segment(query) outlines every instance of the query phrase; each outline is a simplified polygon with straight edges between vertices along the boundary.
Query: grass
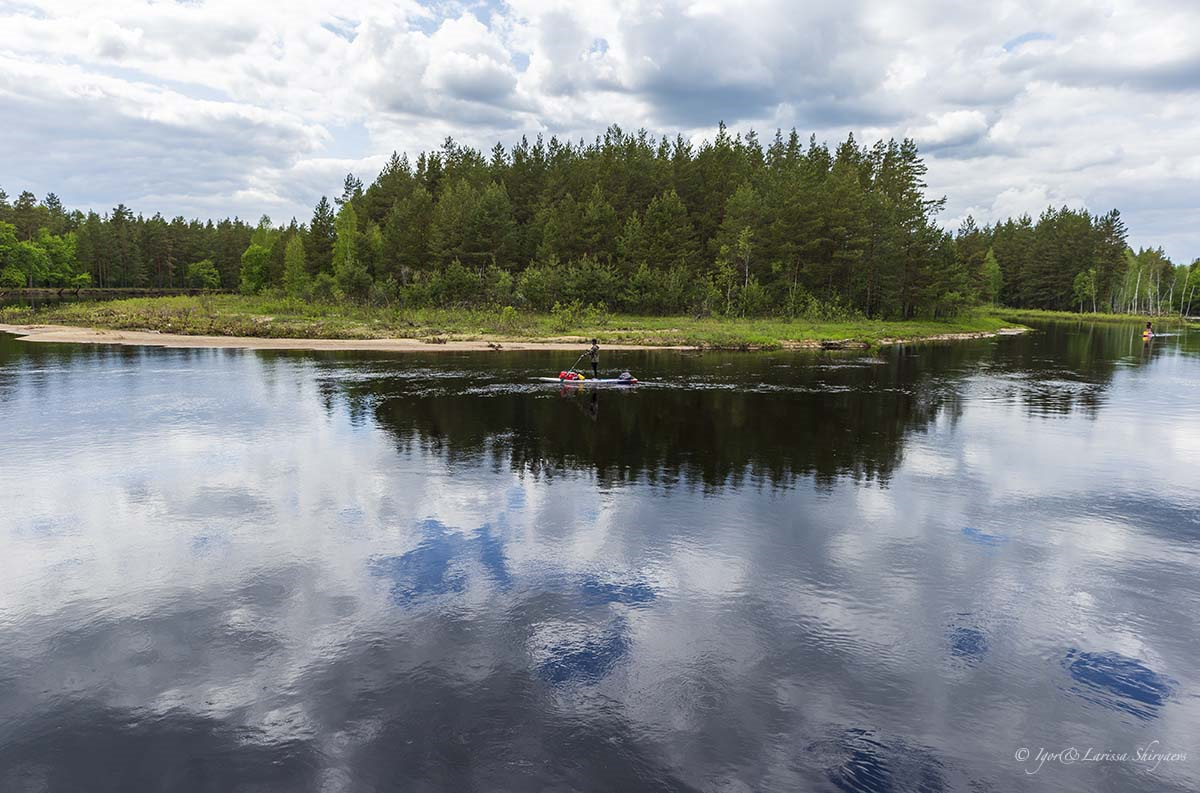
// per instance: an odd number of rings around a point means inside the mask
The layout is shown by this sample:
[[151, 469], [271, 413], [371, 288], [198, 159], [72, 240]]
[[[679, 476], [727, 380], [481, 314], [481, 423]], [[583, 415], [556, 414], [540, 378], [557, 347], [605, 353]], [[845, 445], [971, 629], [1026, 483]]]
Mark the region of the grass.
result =
[[109, 329], [146, 330], [177, 334], [285, 338], [351, 339], [402, 338], [460, 340], [553, 340], [565, 337], [595, 337], [608, 344], [687, 345], [716, 348], [765, 349], [838, 341], [870, 347], [893, 340], [916, 340], [949, 334], [991, 332], [1014, 325], [1005, 315], [987, 312], [965, 314], [951, 320], [885, 321], [857, 318], [829, 321], [779, 318], [669, 317], [610, 315], [566, 317], [488, 308], [462, 309], [412, 309], [317, 303], [268, 296], [208, 295], [135, 298], [95, 302], [60, 303], [33, 309], [26, 307], [0, 308], [0, 322], [18, 324], [56, 324]]
[[1143, 324], [1147, 321], [1153, 321], [1155, 325], [1170, 326], [1184, 325], [1187, 321], [1176, 315], [1151, 316], [1144, 314], [1100, 313], [1028, 309], [998, 308], [983, 309], [983, 313], [1004, 319], [1016, 321], [1029, 320], [1033, 321], [1042, 320], [1085, 322], [1132, 323]]

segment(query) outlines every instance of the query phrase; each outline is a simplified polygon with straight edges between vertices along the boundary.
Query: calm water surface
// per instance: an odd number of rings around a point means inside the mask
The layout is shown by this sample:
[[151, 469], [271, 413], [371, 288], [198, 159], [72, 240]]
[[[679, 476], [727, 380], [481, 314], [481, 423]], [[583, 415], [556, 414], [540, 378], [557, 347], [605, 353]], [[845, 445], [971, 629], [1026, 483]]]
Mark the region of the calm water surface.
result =
[[[564, 391], [530, 381], [569, 363], [567, 354], [323, 354], [42, 345], [0, 337], [0, 790], [25, 791], [1010, 791], [1200, 790], [1200, 331], [1140, 343], [1134, 327], [1057, 325], [1026, 337], [890, 349], [878, 358], [852, 354], [605, 354], [604, 365], [630, 369], [650, 383], [635, 390]], [[1075, 763], [1037, 756], [1075, 748]], [[1085, 760], [1087, 750], [1130, 758]]]

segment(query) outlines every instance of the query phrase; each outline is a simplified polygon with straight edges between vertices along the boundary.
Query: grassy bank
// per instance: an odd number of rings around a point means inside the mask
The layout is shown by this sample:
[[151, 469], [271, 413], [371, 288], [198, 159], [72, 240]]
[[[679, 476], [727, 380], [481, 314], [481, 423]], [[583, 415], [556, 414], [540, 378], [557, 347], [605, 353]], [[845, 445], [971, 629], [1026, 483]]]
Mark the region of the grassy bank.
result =
[[1082, 313], [1066, 311], [1056, 311], [1032, 309], [989, 308], [982, 310], [984, 314], [1015, 322], [1030, 321], [1058, 321], [1119, 323], [1124, 324], [1139, 323], [1143, 325], [1147, 321], [1151, 321], [1157, 326], [1176, 326], [1186, 324], [1185, 320], [1176, 315], [1150, 316], [1142, 314], [1094, 313], [1088, 312]]
[[287, 299], [233, 295], [213, 295], [196, 297], [160, 297], [57, 304], [36, 309], [13, 307], [0, 309], [0, 322], [12, 324], [50, 324], [121, 330], [142, 330], [185, 335], [243, 336], [260, 338], [357, 339], [406, 338], [428, 340], [571, 340], [563, 337], [596, 337], [608, 344], [685, 345], [728, 348], [773, 348], [830, 342], [849, 342], [872, 346], [896, 340], [918, 340], [937, 336], [993, 332], [1015, 324], [999, 314], [975, 313], [947, 321], [922, 320], [895, 322], [861, 319], [818, 321], [775, 318], [653, 317], [604, 314], [586, 311], [534, 314], [505, 309], [406, 309], [311, 303]]

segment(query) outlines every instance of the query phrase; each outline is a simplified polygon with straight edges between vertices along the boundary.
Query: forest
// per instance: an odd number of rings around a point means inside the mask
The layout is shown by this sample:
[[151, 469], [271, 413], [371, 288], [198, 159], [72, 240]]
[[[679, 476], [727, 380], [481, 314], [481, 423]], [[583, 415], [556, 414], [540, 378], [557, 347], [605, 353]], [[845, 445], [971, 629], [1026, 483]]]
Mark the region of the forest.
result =
[[852, 135], [835, 147], [779, 131], [765, 147], [754, 132], [732, 135], [722, 124], [715, 139], [699, 144], [611, 127], [591, 143], [538, 139], [482, 152], [447, 139], [437, 151], [393, 156], [369, 186], [349, 173], [333, 202], [322, 196], [308, 221], [276, 224], [266, 215], [253, 225], [237, 217], [221, 221], [144, 216], [121, 204], [105, 214], [68, 210], [53, 192], [41, 200], [26, 190], [13, 199], [0, 189], [0, 287], [195, 288], [281, 294], [300, 300], [443, 307], [488, 305], [547, 312], [557, 305], [602, 306], [608, 310], [652, 314], [801, 317], [850, 315], [884, 319], [947, 318], [975, 305], [1156, 314], [1187, 313], [1200, 301], [1200, 261], [1177, 266], [1158, 248], [1132, 251], [1118, 210], [1099, 215], [1064, 207], [980, 227], [970, 218], [951, 233], [937, 223], [945, 199], [928, 196], [925, 164], [911, 139], [860, 145]]

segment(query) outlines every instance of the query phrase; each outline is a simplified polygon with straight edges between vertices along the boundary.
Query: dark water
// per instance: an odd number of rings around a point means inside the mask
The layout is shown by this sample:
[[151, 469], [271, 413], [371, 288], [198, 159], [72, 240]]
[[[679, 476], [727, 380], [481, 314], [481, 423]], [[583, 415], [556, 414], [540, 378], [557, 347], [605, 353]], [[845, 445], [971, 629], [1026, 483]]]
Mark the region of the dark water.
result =
[[[68, 294], [60, 296], [51, 295], [24, 296], [0, 295], [0, 308], [18, 307], [33, 308], [43, 308], [67, 303], [84, 302], [86, 298], [81, 298]], [[88, 299], [101, 300], [107, 299], [103, 296]]]
[[[397, 357], [37, 345], [0, 337], [0, 791], [1045, 791], [1198, 790], [1200, 782], [1200, 331], [1142, 344], [1133, 327], [1052, 326], [1034, 336], [891, 349], [878, 359], [855, 354], [606, 354], [604, 364], [631, 369], [650, 384], [633, 391], [562, 392], [529, 379], [563, 367], [563, 355], [502, 353]], [[1039, 750], [1080, 754], [1038, 760]]]

